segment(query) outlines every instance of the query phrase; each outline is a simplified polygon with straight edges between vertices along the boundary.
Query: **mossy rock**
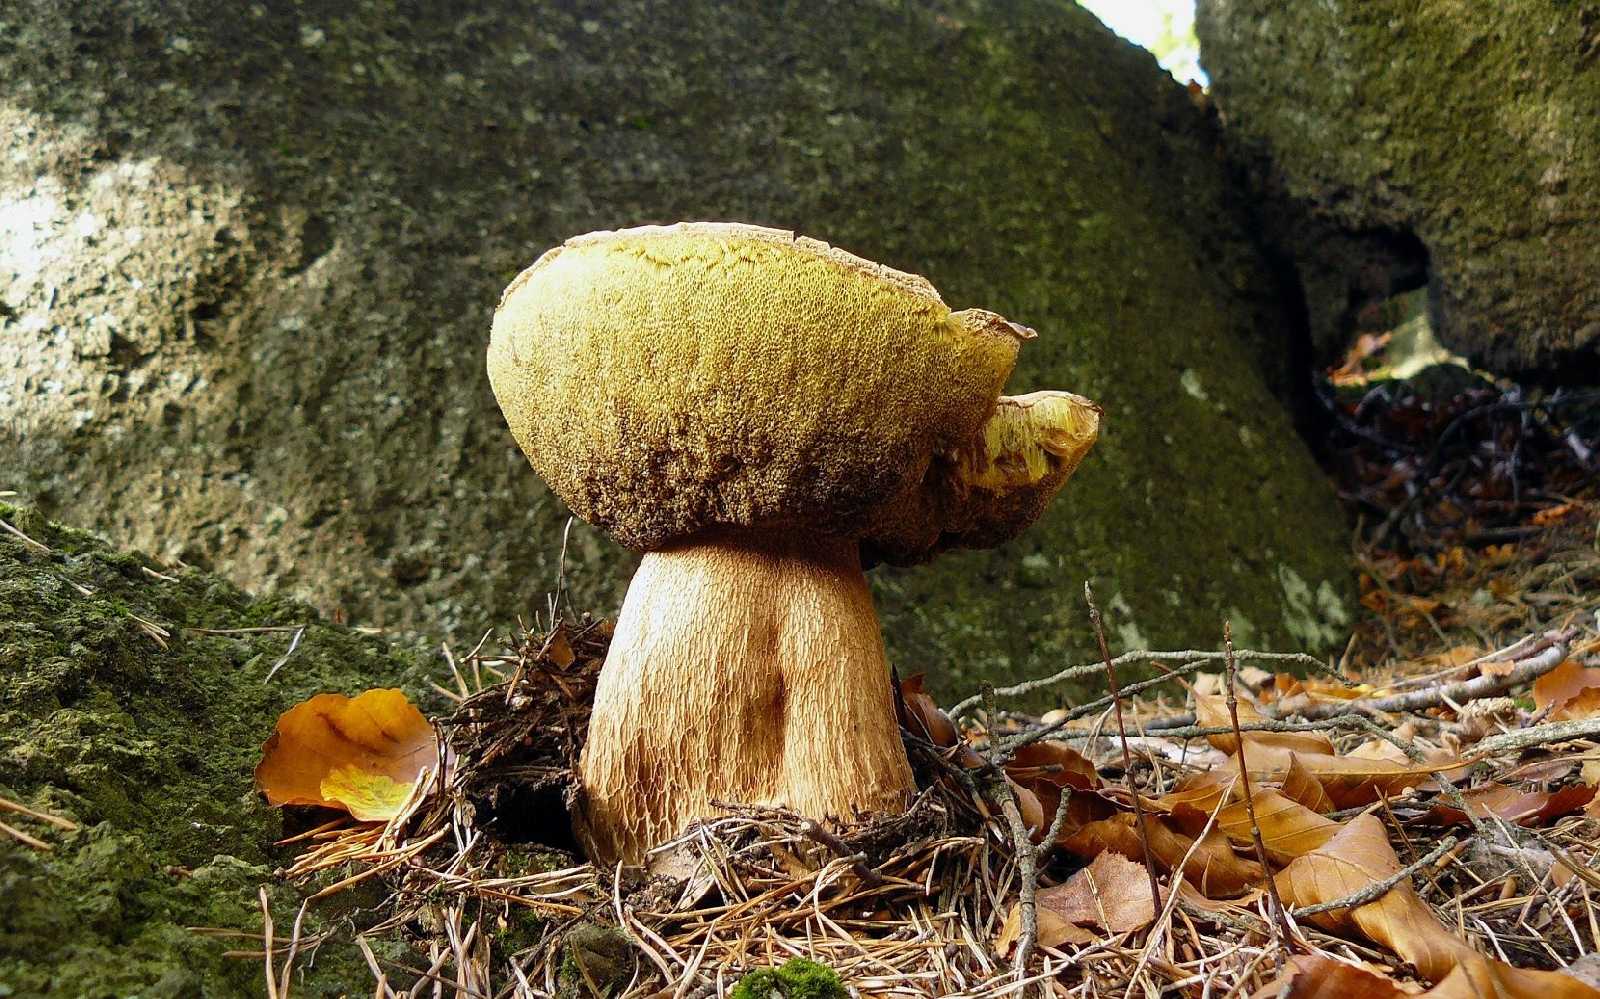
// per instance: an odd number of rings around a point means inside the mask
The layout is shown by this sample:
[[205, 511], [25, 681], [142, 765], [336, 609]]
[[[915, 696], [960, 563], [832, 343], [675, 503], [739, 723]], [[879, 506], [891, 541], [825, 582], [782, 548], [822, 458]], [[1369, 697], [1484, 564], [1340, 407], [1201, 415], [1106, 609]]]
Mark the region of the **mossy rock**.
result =
[[1491, 4], [1372, 0], [1284, 3], [1279, 0], [1198, 0], [1196, 26], [1214, 98], [1234, 135], [1273, 158], [1285, 188], [1347, 234], [1395, 233], [1421, 240], [1428, 263], [1434, 326], [1442, 343], [1491, 370], [1574, 382], [1600, 379], [1600, 244], [1594, 222], [1600, 215], [1600, 98], [1600, 5], [1588, 0], [1497, 0]]
[[[0, 504], [0, 517], [49, 551], [0, 532], [0, 796], [78, 824], [71, 832], [16, 814], [0, 818], [51, 846], [46, 851], [0, 836], [0, 995], [104, 997], [257, 996], [263, 991], [261, 961], [224, 958], [223, 951], [260, 948], [259, 886], [268, 886], [280, 935], [293, 923], [297, 899], [272, 873], [291, 859], [290, 851], [272, 844], [284, 835], [282, 812], [267, 808], [252, 786], [252, 770], [280, 712], [316, 692], [398, 685], [417, 693], [426, 689], [423, 656], [320, 620], [311, 608], [286, 600], [255, 600], [206, 571], [172, 569], [138, 554], [118, 552], [89, 534], [50, 524], [33, 510]], [[329, 996], [370, 993], [371, 976], [354, 948], [329, 944], [298, 966], [294, 995]], [[337, 908], [311, 911], [305, 931], [321, 930]], [[297, 648], [266, 683], [300, 625], [305, 629]], [[192, 926], [237, 931], [232, 938], [194, 932]], [[167, 633], [160, 642], [140, 618]]]
[[291, 594], [356, 621], [468, 641], [543, 604], [560, 571], [576, 605], [605, 612], [619, 604], [634, 558], [581, 523], [563, 540], [567, 513], [529, 470], [489, 392], [483, 355], [502, 288], [545, 249], [586, 230], [685, 219], [735, 220], [796, 230], [933, 281], [953, 308], [986, 307], [1037, 329], [1008, 390], [1071, 389], [1106, 406], [1103, 439], [1040, 525], [1004, 547], [876, 576], [887, 642], [902, 673], [925, 671], [943, 698], [1093, 658], [1081, 584], [1095, 581], [1117, 646], [1216, 646], [1227, 615], [1242, 643], [1317, 651], [1337, 644], [1353, 592], [1342, 514], [1279, 399], [1293, 393], [1297, 321], [1275, 271], [1244, 224], [1213, 125], [1148, 54], [1119, 39], [1081, 8], [1054, 0], [857, 0], [562, 3], [247, 5], [225, 19], [200, 0], [29, 0], [0, 12], [0, 75], [10, 82], [0, 126], [13, 140], [0, 165], [0, 196], [21, 228], [0, 243], [0, 332], [12, 352], [0, 370], [0, 479], [43, 508], [142, 548], [215, 569], [251, 589]]
[[838, 975], [825, 965], [803, 958], [793, 958], [778, 968], [757, 970], [746, 975], [736, 984], [731, 999], [848, 999], [848, 993]]

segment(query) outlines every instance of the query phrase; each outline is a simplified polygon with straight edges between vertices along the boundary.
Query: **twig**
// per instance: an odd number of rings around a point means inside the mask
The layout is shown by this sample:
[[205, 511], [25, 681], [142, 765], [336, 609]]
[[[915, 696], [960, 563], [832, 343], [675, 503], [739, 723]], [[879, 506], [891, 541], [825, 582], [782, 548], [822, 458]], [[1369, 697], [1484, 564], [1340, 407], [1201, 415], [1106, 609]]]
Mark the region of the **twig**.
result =
[[8, 811], [28, 816], [50, 824], [65, 831], [76, 831], [79, 827], [76, 823], [64, 818], [35, 810], [0, 796], [0, 811]]
[[806, 820], [801, 829], [806, 836], [826, 847], [838, 857], [849, 861], [853, 870], [868, 886], [877, 887], [884, 884], [884, 880], [880, 874], [867, 866], [865, 854], [851, 850], [849, 846], [837, 836], [814, 820]]
[[1459, 702], [1490, 696], [1532, 682], [1552, 670], [1567, 658], [1569, 644], [1577, 630], [1570, 628], [1545, 634], [1550, 644], [1541, 651], [1521, 660], [1515, 669], [1504, 675], [1485, 674], [1465, 681], [1422, 689], [1385, 697], [1313, 704], [1296, 709], [1295, 713], [1310, 719], [1315, 719], [1356, 710], [1372, 712], [1412, 712], [1440, 706], [1448, 700]]
[[991, 731], [998, 713], [995, 707], [994, 688], [986, 683], [982, 688], [991, 734], [988, 750], [990, 756], [989, 763], [994, 772], [992, 778], [994, 795], [999, 801], [1012, 837], [1020, 884], [1019, 909], [1021, 928], [1012, 965], [1019, 980], [1026, 977], [1028, 963], [1038, 935], [1037, 912], [1037, 854], [1021, 816], [1020, 809], [1003, 767], [1004, 758]]
[[1042, 840], [1036, 848], [1036, 863], [1043, 860], [1053, 848], [1063, 826], [1074, 789], [1069, 785], [1063, 785], [1060, 789], [1056, 811]]
[[1474, 754], [1481, 757], [1508, 751], [1524, 749], [1556, 742], [1585, 738], [1600, 737], [1600, 715], [1582, 719], [1544, 724], [1483, 739], [1473, 747]]
[[1142, 803], [1134, 778], [1121, 703], [1121, 696], [1114, 666], [1109, 652], [1102, 618], [1089, 582], [1085, 580], [1084, 591], [1092, 626], [1102, 656], [1118, 727], [1128, 789], [1132, 798], [1143, 851], [1144, 861], [1151, 888], [1154, 910], [1159, 913], [1162, 909], [1160, 889], [1150, 845], [1147, 822]]
[[263, 932], [265, 975], [268, 999], [280, 999], [276, 971], [273, 960], [274, 946], [274, 924], [271, 916], [270, 905], [266, 885], [261, 885], [258, 889], [258, 898], [263, 917]]
[[1257, 856], [1265, 876], [1272, 918], [1271, 923], [1280, 953], [1278, 960], [1281, 965], [1281, 953], [1294, 938], [1276, 883], [1261, 833], [1255, 810], [1246, 757], [1244, 741], [1238, 725], [1236, 686], [1236, 666], [1232, 653], [1231, 622], [1224, 620], [1225, 667], [1226, 673], [1225, 691], [1227, 707], [1234, 732], [1235, 746], [1243, 793]]
[[301, 944], [302, 926], [310, 899], [303, 899], [294, 920], [290, 942], [279, 982], [279, 999], [290, 999], [291, 989], [292, 969]]
[[33, 848], [43, 851], [50, 851], [54, 849], [52, 845], [6, 823], [0, 821], [0, 831]]
[[[1205, 663], [1223, 660], [1223, 653], [1206, 650], [1154, 651], [1138, 650], [1123, 653], [1112, 660], [1113, 667], [1144, 661], [1160, 660], [1188, 664], [1190, 668], [1172, 671], [1176, 674], [1193, 671]], [[1068, 681], [1104, 673], [1104, 662], [1098, 661], [1069, 667], [1049, 676], [994, 689], [995, 695], [1005, 697], [1022, 695]], [[1238, 659], [1293, 663], [1308, 666], [1333, 677], [1349, 687], [1355, 684], [1321, 660], [1303, 653], [1286, 653], [1240, 650], [1235, 654]], [[957, 718], [980, 703], [982, 694], [974, 694], [954, 705], [948, 712], [952, 718]], [[1110, 702], [1103, 700], [1097, 704], [1102, 708]], [[1088, 714], [1099, 709], [1090, 707]], [[1156, 682], [1163, 682], [1166, 678], [1159, 678]]]
[[1451, 835], [1439, 843], [1428, 854], [1381, 881], [1368, 885], [1349, 895], [1330, 901], [1296, 908], [1291, 911], [1295, 919], [1341, 909], [1354, 908], [1376, 901], [1401, 882], [1407, 880], [1424, 868], [1433, 865], [1457, 846], [1458, 840]]
[[11, 534], [28, 546], [44, 553], [51, 553], [52, 549], [46, 545], [32, 538], [3, 519], [0, 519], [0, 528]]

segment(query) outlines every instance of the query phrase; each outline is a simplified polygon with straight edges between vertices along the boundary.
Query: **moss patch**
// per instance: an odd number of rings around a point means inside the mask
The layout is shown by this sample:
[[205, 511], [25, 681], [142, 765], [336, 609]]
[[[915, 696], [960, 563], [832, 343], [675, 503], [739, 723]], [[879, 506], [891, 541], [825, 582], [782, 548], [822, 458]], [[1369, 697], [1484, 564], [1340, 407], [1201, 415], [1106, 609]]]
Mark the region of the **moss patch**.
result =
[[[78, 822], [77, 832], [65, 832], [19, 816], [6, 819], [54, 846], [42, 852], [0, 835], [0, 979], [14, 995], [137, 996], [254, 996], [262, 991], [260, 962], [224, 959], [223, 950], [258, 947], [250, 938], [218, 939], [189, 931], [196, 926], [258, 930], [257, 890], [289, 856], [271, 844], [283, 835], [281, 813], [267, 808], [252, 788], [252, 769], [280, 711], [315, 692], [390, 685], [423, 691], [423, 656], [324, 622], [308, 607], [285, 600], [256, 601], [215, 575], [195, 570], [174, 571], [138, 554], [116, 552], [91, 535], [48, 523], [32, 510], [0, 504], [0, 517], [52, 550], [47, 553], [0, 532], [0, 796]], [[355, 955], [329, 945], [296, 983], [296, 995], [329, 996], [370, 990], [370, 975]], [[195, 631], [304, 625], [303, 639], [269, 684], [263, 677], [286, 653], [293, 630], [207, 634]], [[292, 893], [274, 886], [275, 919], [286, 927], [295, 913]], [[164, 650], [135, 616], [168, 631]]]
[[836, 973], [824, 965], [804, 958], [793, 958], [777, 969], [763, 969], [748, 974], [737, 983], [732, 994], [733, 999], [847, 999], [849, 994]]

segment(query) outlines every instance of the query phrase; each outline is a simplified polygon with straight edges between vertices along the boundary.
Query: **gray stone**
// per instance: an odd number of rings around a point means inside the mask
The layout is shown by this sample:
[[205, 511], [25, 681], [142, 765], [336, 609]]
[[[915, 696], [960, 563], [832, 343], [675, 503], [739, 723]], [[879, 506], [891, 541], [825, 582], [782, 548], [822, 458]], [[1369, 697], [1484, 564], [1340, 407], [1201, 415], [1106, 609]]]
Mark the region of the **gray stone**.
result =
[[[1104, 439], [1043, 523], [1005, 548], [877, 574], [888, 640], [902, 672], [931, 671], [939, 690], [967, 692], [978, 675], [1003, 681], [1091, 653], [1080, 586], [1092, 577], [1121, 641], [1214, 646], [1230, 606], [1262, 645], [1324, 647], [1337, 633], [1351, 590], [1340, 511], [1276, 398], [1292, 384], [1279, 286], [1235, 215], [1212, 128], [1147, 54], [1117, 39], [1081, 9], [1053, 2], [650, 2], [421, 5], [402, 15], [392, 4], [250, 4], [225, 17], [199, 1], [34, 0], [0, 8], [0, 129], [12, 138], [0, 168], [6, 235], [0, 242], [0, 483], [42, 507], [164, 556], [215, 568], [241, 583], [296, 595], [352, 620], [473, 642], [482, 629], [542, 614], [557, 576], [566, 514], [531, 473], [502, 424], [483, 371], [490, 316], [503, 285], [547, 247], [584, 230], [683, 219], [732, 219], [795, 229], [934, 281], [954, 308], [981, 305], [1037, 328], [1010, 388], [1066, 387], [1102, 401], [1109, 416]], [[608, 612], [618, 604], [632, 558], [580, 523], [566, 537], [565, 585], [577, 606]]]
[[[1328, 0], [1316, 3], [1283, 3], [1276, 0], [1198, 0], [1196, 27], [1214, 98], [1232, 134], [1272, 158], [1290, 195], [1309, 204], [1338, 235], [1332, 261], [1360, 264], [1364, 274], [1345, 268], [1353, 296], [1363, 281], [1386, 284], [1385, 263], [1373, 268], [1349, 251], [1413, 234], [1427, 250], [1435, 327], [1444, 343], [1494, 371], [1573, 381], [1600, 374], [1600, 3], [1515, 0], [1484, 4], [1406, 3], [1395, 0]], [[1319, 290], [1307, 284], [1316, 328]], [[1303, 258], [1317, 255], [1316, 247], [1294, 247]]]

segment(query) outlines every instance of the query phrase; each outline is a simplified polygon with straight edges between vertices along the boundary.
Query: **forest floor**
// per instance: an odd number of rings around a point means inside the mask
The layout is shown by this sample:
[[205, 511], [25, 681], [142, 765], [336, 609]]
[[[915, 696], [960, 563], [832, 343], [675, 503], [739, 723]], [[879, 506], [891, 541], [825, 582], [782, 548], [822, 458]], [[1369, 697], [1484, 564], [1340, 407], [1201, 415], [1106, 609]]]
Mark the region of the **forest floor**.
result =
[[[777, 809], [733, 809], [657, 850], [644, 871], [594, 869], [575, 852], [564, 809], [609, 628], [599, 621], [562, 621], [450, 658], [452, 714], [439, 725], [449, 764], [396, 799], [388, 822], [332, 821], [296, 838], [305, 851], [287, 876], [317, 883], [323, 896], [376, 876], [391, 894], [383, 916], [362, 934], [400, 934], [414, 942], [415, 964], [382, 963], [367, 950], [378, 996], [571, 994], [726, 995], [746, 972], [803, 957], [824, 961], [855, 994], [967, 996], [1144, 994], [1326, 996], [1592, 996], [1600, 934], [1600, 585], [1599, 408], [1585, 394], [1537, 393], [1448, 371], [1406, 382], [1366, 381], [1360, 357], [1332, 378], [1327, 459], [1359, 521], [1352, 537], [1364, 612], [1335, 660], [1240, 650], [1129, 650], [1017, 687], [983, 691], [943, 711], [908, 677], [899, 687], [908, 747], [922, 791], [907, 816], [833, 829]], [[1104, 675], [1113, 695], [1037, 717], [1004, 709], [1006, 698], [1090, 674]], [[735, 995], [844, 995], [830, 974], [791, 964], [792, 978], [767, 978]], [[271, 937], [261, 955], [271, 992], [289, 994], [294, 962], [319, 942]], [[540, 917], [512, 939], [503, 932], [520, 912]]]

